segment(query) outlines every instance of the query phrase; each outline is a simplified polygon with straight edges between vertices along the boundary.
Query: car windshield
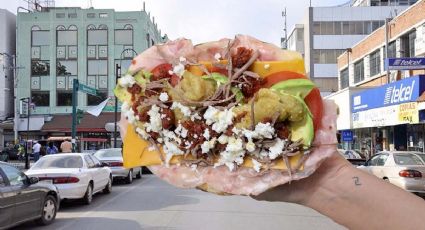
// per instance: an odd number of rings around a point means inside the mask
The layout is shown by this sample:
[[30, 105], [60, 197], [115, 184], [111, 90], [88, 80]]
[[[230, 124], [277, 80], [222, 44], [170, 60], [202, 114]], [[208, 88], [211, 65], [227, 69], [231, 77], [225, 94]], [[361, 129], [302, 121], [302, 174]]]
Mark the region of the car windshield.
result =
[[37, 163], [33, 165], [32, 169], [37, 169], [56, 168], [82, 168], [83, 166], [83, 162], [81, 157], [79, 156], [70, 156], [61, 155], [57, 156], [47, 157], [42, 157]]
[[425, 163], [425, 154], [415, 154], [418, 155]]
[[95, 156], [98, 158], [102, 158], [117, 157], [122, 157], [121, 150], [119, 149], [105, 149], [97, 151], [94, 155]]
[[424, 165], [424, 164], [421, 159], [417, 156], [413, 154], [394, 154], [394, 159], [396, 164], [399, 165]]

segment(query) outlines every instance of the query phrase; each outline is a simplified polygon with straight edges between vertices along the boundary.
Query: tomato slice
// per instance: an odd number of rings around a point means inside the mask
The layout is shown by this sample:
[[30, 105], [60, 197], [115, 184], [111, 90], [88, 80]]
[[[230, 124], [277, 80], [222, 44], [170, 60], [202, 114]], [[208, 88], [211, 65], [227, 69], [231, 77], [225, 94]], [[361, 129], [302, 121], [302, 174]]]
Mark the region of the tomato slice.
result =
[[[315, 132], [321, 126], [321, 122], [323, 113], [323, 104], [319, 89], [315, 87], [304, 99], [309, 109], [313, 116], [313, 122]], [[294, 79], [300, 79], [298, 78], [308, 79], [305, 75], [294, 72], [286, 71], [282, 71], [269, 75], [265, 77], [265, 82], [264, 87], [269, 88], [275, 84], [285, 80]]]
[[221, 68], [214, 66], [213, 66], [209, 68], [209, 71], [213, 73], [216, 72], [214, 73], [219, 73], [225, 76], [229, 75], [228, 74], [228, 73], [227, 69]]
[[180, 79], [176, 74], [174, 74], [170, 75], [169, 71], [173, 69], [172, 65], [168, 63], [164, 63], [157, 66], [150, 72], [152, 72], [152, 76], [151, 80], [155, 81], [158, 80], [166, 78], [168, 78], [169, 83], [174, 87], [175, 86], [179, 83]]

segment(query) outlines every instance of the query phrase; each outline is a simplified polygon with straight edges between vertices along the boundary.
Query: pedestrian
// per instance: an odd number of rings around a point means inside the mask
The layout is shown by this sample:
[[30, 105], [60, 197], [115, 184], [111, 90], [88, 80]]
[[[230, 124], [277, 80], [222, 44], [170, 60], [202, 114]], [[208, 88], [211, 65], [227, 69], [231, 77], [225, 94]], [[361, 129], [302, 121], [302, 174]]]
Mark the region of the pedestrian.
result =
[[66, 140], [62, 142], [60, 146], [61, 151], [64, 153], [71, 153], [72, 151], [72, 143], [67, 140]]
[[47, 154], [57, 154], [59, 150], [58, 149], [53, 143], [54, 142], [50, 142], [48, 145], [47, 150]]
[[34, 141], [35, 144], [34, 144], [32, 148], [34, 157], [34, 162], [37, 162], [39, 160], [40, 156], [41, 144], [38, 143], [38, 141]]
[[43, 144], [41, 144], [40, 152], [40, 156], [45, 156], [47, 153], [47, 146]]

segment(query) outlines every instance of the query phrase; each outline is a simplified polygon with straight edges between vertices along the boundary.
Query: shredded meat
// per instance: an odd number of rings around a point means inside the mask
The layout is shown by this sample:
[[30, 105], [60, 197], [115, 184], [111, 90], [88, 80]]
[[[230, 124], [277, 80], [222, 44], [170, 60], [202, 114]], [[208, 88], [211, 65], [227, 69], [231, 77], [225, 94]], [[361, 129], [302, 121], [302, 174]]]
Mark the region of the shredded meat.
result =
[[248, 78], [246, 79], [250, 82], [246, 84], [242, 84], [241, 90], [245, 97], [248, 98], [252, 97], [263, 85], [265, 81], [261, 78], [260, 79], [252, 78]]
[[252, 55], [253, 51], [252, 49], [248, 49], [244, 47], [238, 47], [237, 50], [236, 54], [233, 54], [232, 57], [232, 63], [234, 68], [240, 68], [246, 64], [248, 62]]
[[164, 129], [168, 129], [172, 128], [175, 122], [175, 118], [174, 114], [172, 110], [167, 108], [163, 108], [162, 110], [162, 114], [166, 116], [163, 118], [162, 119], [162, 125]]
[[289, 133], [288, 124], [284, 122], [277, 122], [274, 127], [276, 131], [277, 137], [281, 139], [287, 139], [289, 137]]
[[151, 106], [143, 108], [139, 113], [138, 113], [140, 121], [143, 122], [148, 122], [150, 118], [148, 114], [149, 109], [150, 111], [150, 107]]
[[131, 101], [135, 101], [136, 100], [136, 96], [139, 95], [140, 95], [142, 89], [141, 88], [138, 84], [133, 84], [133, 86], [128, 88], [127, 87], [127, 91], [131, 94]]

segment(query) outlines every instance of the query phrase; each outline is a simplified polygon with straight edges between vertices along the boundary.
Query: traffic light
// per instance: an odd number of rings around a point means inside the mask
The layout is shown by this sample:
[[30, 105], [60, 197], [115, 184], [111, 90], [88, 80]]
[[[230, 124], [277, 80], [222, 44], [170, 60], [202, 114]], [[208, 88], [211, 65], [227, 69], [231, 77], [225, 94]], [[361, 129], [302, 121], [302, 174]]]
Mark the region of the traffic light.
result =
[[77, 113], [76, 116], [77, 120], [77, 124], [80, 124], [82, 119], [83, 119], [84, 113], [84, 111], [80, 109], [77, 109]]

